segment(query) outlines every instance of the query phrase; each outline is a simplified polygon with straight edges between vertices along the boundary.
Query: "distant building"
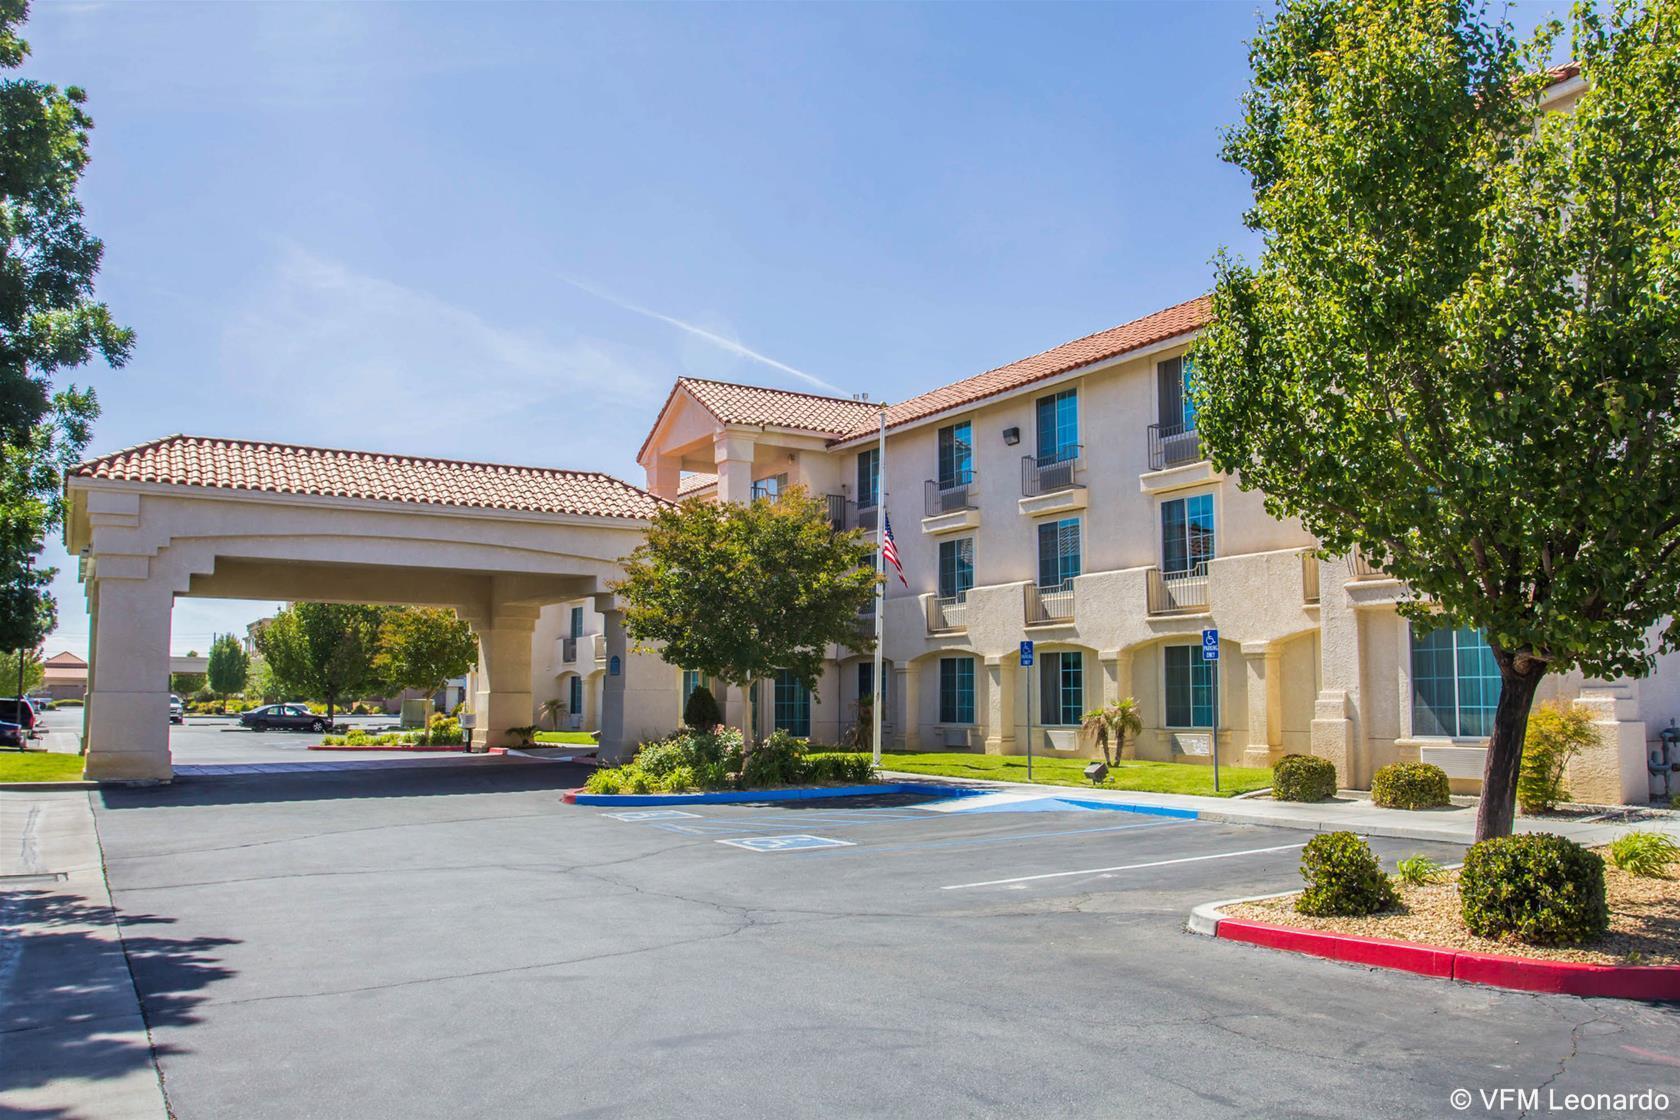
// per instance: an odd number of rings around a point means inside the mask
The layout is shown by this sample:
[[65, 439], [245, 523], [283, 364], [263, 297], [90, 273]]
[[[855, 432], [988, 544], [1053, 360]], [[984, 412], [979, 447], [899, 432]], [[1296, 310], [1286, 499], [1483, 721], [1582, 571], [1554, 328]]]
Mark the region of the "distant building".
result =
[[68, 651], [62, 651], [46, 659], [43, 663], [43, 683], [41, 691], [55, 700], [72, 699], [86, 699], [88, 662]]

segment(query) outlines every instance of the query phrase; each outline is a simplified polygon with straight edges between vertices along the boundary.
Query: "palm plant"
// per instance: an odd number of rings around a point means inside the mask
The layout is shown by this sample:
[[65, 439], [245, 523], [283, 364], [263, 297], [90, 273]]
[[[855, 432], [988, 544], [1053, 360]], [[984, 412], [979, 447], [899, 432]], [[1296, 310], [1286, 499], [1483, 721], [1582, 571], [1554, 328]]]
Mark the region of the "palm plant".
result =
[[[1105, 764], [1111, 766], [1122, 759], [1128, 738], [1134, 738], [1141, 733], [1143, 727], [1138, 702], [1132, 697], [1125, 697], [1089, 711], [1082, 717], [1081, 730], [1093, 735], [1102, 751]], [[1114, 750], [1110, 755], [1111, 742]]]
[[558, 731], [561, 718], [568, 714], [568, 707], [565, 701], [555, 698], [544, 702], [541, 707], [541, 715], [550, 720], [553, 730]]

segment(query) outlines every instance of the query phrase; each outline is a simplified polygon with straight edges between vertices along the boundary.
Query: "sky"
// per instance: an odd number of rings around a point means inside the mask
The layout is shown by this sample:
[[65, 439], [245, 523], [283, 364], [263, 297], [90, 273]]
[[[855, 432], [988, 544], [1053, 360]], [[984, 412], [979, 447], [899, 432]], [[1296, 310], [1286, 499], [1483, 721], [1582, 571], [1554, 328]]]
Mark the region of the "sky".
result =
[[[1248, 184], [1218, 157], [1221, 130], [1237, 121], [1255, 3], [993, 4], [173, 4], [40, 2], [24, 32], [34, 51], [23, 74], [86, 88], [96, 127], [81, 193], [89, 227], [107, 243], [97, 293], [138, 336], [132, 360], [119, 371], [91, 365], [67, 380], [95, 386], [103, 407], [89, 456], [179, 432], [605, 471], [643, 483], [634, 455], [676, 376], [692, 375], [895, 401], [1201, 294], [1221, 246], [1252, 257], [1257, 242], [1241, 225]], [[180, 598], [174, 612], [173, 652], [206, 651], [215, 632], [239, 630], [276, 604]], [[49, 542], [61, 623], [44, 648], [87, 653], [86, 603], [61, 542]], [[1563, 4], [1514, 6], [1523, 29]]]

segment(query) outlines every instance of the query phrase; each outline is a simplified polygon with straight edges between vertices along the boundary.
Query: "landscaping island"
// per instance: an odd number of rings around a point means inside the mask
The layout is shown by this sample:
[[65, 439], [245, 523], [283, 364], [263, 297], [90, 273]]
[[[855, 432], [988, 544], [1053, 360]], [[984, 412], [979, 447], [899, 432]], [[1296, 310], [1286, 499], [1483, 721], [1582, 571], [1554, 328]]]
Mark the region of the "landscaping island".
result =
[[[1124, 759], [1110, 766], [1106, 780], [1093, 785], [1082, 773], [1092, 758], [1033, 757], [1033, 783], [1101, 789], [1228, 797], [1265, 788], [1272, 784], [1271, 769], [1221, 766], [1219, 791], [1214, 791], [1212, 767], [1205, 765]], [[968, 752], [910, 752], [888, 751], [882, 754], [882, 769], [922, 775], [1027, 783], [1026, 756], [977, 754]]]
[[0, 783], [28, 783], [81, 781], [85, 760], [78, 754], [61, 753], [0, 751]]

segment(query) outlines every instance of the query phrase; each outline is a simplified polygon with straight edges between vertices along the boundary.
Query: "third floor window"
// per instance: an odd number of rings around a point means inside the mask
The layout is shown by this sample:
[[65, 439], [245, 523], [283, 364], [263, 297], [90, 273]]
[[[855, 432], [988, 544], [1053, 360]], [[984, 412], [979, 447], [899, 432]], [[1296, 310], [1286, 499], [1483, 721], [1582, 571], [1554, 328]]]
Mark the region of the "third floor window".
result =
[[1036, 403], [1037, 456], [1040, 465], [1062, 462], [1077, 457], [1079, 444], [1077, 391], [1071, 389], [1053, 395], [1039, 398]]
[[1163, 429], [1176, 429], [1180, 431], [1195, 431], [1197, 415], [1191, 391], [1193, 364], [1187, 357], [1179, 356], [1157, 363], [1158, 399], [1159, 422]]
[[972, 430], [969, 421], [939, 428], [937, 442], [937, 472], [939, 489], [947, 490], [973, 482], [972, 444]]
[[569, 636], [574, 638], [581, 637], [584, 632], [584, 608], [580, 606], [575, 606], [570, 609], [569, 628]]
[[858, 453], [856, 468], [856, 502], [860, 508], [870, 508], [877, 505], [879, 494], [879, 448], [869, 448]]

